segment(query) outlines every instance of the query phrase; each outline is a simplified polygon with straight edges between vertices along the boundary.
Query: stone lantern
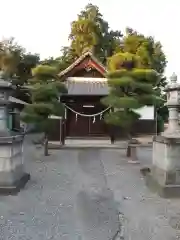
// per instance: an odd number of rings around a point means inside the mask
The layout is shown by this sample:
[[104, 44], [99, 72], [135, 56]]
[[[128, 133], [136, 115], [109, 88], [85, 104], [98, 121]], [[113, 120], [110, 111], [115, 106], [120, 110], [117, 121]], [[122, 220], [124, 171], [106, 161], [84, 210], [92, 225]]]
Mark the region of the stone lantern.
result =
[[5, 81], [1, 78], [0, 79], [0, 137], [9, 135], [10, 134], [8, 129], [7, 128], [7, 123], [8, 111], [8, 107], [9, 101], [8, 101], [10, 93], [12, 89], [11, 90], [11, 85], [10, 83]]
[[174, 73], [171, 78], [171, 82], [170, 83], [165, 90], [167, 94], [167, 105], [169, 113], [168, 128], [159, 136], [154, 136], [153, 141], [153, 153], [152, 166], [149, 173], [146, 176], [146, 182], [148, 186], [152, 189], [157, 191], [161, 197], [180, 197], [180, 132], [179, 119], [180, 97], [180, 85], [177, 81], [177, 77]]
[[21, 187], [23, 187], [30, 178], [30, 175], [24, 172], [23, 151], [23, 140], [24, 136], [19, 133], [14, 133], [9, 130], [7, 126], [8, 114], [8, 105], [10, 104], [9, 97], [11, 93], [12, 89], [12, 84], [4, 79], [1, 72], [0, 79], [0, 194], [11, 194], [19, 191]]
[[179, 118], [180, 100], [180, 84], [178, 83], [177, 82], [177, 77], [174, 73], [170, 78], [171, 82], [170, 83], [165, 90], [165, 91], [167, 94], [167, 101], [166, 105], [168, 108], [169, 114], [168, 127], [164, 133], [161, 135], [169, 137], [168, 136], [173, 138], [180, 137], [180, 131]]

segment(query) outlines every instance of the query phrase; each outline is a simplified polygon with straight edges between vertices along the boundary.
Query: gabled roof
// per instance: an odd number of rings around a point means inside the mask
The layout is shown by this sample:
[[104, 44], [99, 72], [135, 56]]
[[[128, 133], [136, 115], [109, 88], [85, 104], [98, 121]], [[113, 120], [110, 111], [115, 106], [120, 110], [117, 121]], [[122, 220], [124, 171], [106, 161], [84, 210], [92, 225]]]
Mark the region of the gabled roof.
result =
[[89, 51], [85, 53], [77, 59], [77, 60], [64, 70], [59, 73], [58, 75], [59, 77], [63, 76], [69, 72], [73, 69], [79, 64], [87, 57], [90, 57], [95, 63], [101, 67], [104, 72], [104, 76], [105, 75], [107, 71], [105, 67], [92, 53], [92, 52]]

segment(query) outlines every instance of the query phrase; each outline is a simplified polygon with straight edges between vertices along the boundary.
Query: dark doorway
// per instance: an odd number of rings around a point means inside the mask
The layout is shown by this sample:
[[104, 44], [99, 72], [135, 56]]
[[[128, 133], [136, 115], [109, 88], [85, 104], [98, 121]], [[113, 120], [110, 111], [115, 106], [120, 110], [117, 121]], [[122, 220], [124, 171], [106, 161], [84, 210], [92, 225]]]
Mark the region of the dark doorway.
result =
[[[66, 131], [66, 135], [69, 137], [84, 137], [99, 136], [103, 136], [107, 135], [106, 126], [103, 119], [99, 115], [95, 117], [87, 117], [81, 116], [75, 113], [70, 110], [68, 110], [67, 114]], [[104, 106], [98, 103], [87, 103], [89, 104], [84, 103], [78, 104], [80, 103], [76, 104], [72, 104], [71, 107], [74, 110], [79, 113], [90, 115], [98, 113], [104, 110]]]

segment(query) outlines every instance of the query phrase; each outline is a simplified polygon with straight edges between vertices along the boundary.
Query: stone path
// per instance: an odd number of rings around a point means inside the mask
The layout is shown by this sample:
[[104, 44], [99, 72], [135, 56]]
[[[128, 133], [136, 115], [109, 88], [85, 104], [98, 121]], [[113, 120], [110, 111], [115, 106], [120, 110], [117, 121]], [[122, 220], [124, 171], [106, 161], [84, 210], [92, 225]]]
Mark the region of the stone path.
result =
[[46, 158], [42, 157], [42, 150], [31, 146], [30, 142], [26, 142], [25, 153], [26, 157], [29, 161], [26, 167], [31, 174], [32, 180], [29, 182], [24, 190], [20, 192], [18, 196], [8, 196], [0, 197], [0, 240], [12, 239], [13, 240], [44, 240], [51, 239], [55, 240], [59, 239], [76, 240], [89, 240], [96, 239], [101, 240], [112, 239], [119, 229], [119, 218], [116, 204], [114, 200], [113, 192], [109, 189], [107, 185], [103, 167], [100, 157], [100, 151], [54, 151], [52, 155]]
[[[101, 240], [111, 239], [119, 229], [118, 218], [119, 211], [122, 225], [121, 229], [121, 233], [124, 239], [142, 240], [149, 239], [157, 240], [161, 239], [166, 240], [174, 240], [180, 238], [180, 207], [179, 200], [172, 200], [162, 199], [152, 193], [145, 187], [144, 182], [139, 172], [140, 165], [129, 165], [124, 155], [124, 150], [109, 149], [107, 150], [93, 149], [69, 150], [53, 150], [51, 156], [44, 158], [42, 154], [42, 149], [36, 149], [32, 146], [30, 141], [26, 141], [25, 154], [28, 163], [26, 167], [31, 174], [32, 179], [18, 196], [8, 196], [4, 197], [0, 196], [0, 240], [31, 240], [46, 240], [50, 239], [55, 240], [92, 240], [96, 239]], [[142, 165], [149, 165], [151, 162], [151, 148], [141, 148], [138, 155]]]

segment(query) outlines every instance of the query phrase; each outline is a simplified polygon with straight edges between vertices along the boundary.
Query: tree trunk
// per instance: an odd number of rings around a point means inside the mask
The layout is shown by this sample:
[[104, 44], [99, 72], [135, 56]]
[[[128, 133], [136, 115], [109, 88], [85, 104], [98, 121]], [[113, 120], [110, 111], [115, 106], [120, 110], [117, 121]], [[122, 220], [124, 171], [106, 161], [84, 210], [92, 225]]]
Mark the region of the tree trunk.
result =
[[129, 141], [128, 143], [128, 147], [127, 148], [126, 155], [127, 157], [131, 157], [131, 148], [129, 144]]
[[49, 155], [48, 152], [48, 137], [47, 133], [45, 133], [44, 142], [44, 156], [48, 156]]
[[131, 148], [130, 144], [131, 144], [132, 137], [129, 133], [128, 135], [128, 144], [126, 154], [127, 157], [131, 157]]

